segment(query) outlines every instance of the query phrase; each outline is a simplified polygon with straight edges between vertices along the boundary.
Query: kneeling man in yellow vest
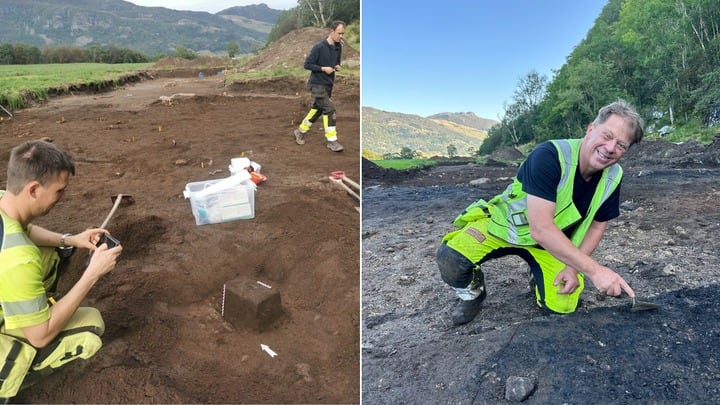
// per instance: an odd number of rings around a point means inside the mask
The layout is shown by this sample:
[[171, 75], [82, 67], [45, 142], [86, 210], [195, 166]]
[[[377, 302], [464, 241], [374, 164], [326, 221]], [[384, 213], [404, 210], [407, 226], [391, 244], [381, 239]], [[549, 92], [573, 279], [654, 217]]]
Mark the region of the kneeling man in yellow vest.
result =
[[556, 313], [569, 313], [576, 310], [586, 277], [590, 278], [595, 287], [603, 294], [618, 296], [624, 292], [634, 298], [634, 292], [623, 278], [613, 270], [596, 262], [591, 255], [601, 241], [608, 221], [619, 216], [619, 199], [622, 170], [618, 162], [632, 144], [640, 142], [644, 133], [643, 120], [627, 102], [620, 100], [600, 109], [596, 118], [587, 128], [583, 139], [558, 139], [539, 144], [520, 167], [514, 180], [504, 192], [487, 201], [479, 200], [469, 206], [455, 219], [454, 224], [459, 229], [444, 236], [436, 258], [443, 281], [451, 286], [459, 297], [459, 306], [452, 312], [453, 324], [458, 325], [472, 321], [479, 311], [486, 292], [481, 264], [488, 260], [508, 255], [517, 255], [528, 263], [537, 306]]
[[[94, 228], [75, 234], [54, 232], [30, 223], [35, 219], [47, 214], [61, 199], [75, 170], [73, 159], [69, 154], [52, 143], [40, 140], [26, 142], [14, 148], [11, 152], [7, 173], [7, 189], [0, 192], [0, 343], [0, 399], [6, 400], [15, 396], [20, 389], [67, 363], [78, 358], [87, 359], [97, 352], [102, 344], [100, 337], [104, 331], [104, 323], [98, 309], [79, 306], [96, 282], [113, 269], [122, 250], [121, 245], [109, 249], [106, 244], [95, 247], [105, 229]], [[67, 265], [67, 260], [77, 248], [89, 249], [93, 254], [83, 274], [64, 296], [56, 301], [54, 297], [59, 274]]]

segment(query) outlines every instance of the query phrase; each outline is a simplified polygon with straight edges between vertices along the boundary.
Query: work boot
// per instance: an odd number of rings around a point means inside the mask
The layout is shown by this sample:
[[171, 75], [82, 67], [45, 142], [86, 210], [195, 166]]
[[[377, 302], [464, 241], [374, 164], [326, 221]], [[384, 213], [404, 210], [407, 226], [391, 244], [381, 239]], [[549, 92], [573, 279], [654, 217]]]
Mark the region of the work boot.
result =
[[457, 326], [468, 323], [474, 319], [480, 310], [482, 303], [486, 296], [486, 292], [484, 286], [481, 286], [481, 294], [476, 299], [470, 300], [463, 300], [461, 299], [458, 305], [452, 313], [452, 318], [453, 324]]
[[295, 140], [298, 145], [302, 145], [305, 144], [304, 135], [300, 130], [296, 128], [297, 129], [294, 130]]
[[336, 141], [327, 141], [326, 145], [328, 149], [332, 150], [334, 152], [340, 152], [344, 150], [343, 146]]

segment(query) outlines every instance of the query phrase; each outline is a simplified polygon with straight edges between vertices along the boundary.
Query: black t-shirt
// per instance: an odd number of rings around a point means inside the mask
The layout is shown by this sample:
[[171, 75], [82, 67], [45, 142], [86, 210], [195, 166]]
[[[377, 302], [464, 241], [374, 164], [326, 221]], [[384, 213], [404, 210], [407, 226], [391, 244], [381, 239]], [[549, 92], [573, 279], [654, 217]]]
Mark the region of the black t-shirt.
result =
[[[549, 201], [556, 202], [557, 194], [557, 186], [561, 177], [561, 170], [556, 147], [549, 141], [537, 146], [518, 170], [517, 177], [522, 184], [525, 192]], [[586, 183], [578, 168], [574, 177], [573, 202], [582, 216], [586, 216], [599, 181], [602, 176], [602, 172], [597, 173]], [[599, 222], [606, 222], [619, 216], [619, 204], [620, 184], [608, 199], [601, 206], [593, 219]], [[569, 237], [576, 227], [572, 227], [564, 232]]]

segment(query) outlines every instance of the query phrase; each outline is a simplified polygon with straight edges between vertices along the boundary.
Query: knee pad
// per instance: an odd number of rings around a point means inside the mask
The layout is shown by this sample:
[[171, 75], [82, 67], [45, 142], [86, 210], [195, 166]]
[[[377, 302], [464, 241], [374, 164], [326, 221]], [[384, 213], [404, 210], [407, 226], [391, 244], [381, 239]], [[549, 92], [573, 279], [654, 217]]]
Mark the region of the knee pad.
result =
[[476, 265], [468, 259], [458, 252], [449, 247], [444, 242], [439, 248], [436, 255], [436, 259], [440, 272], [442, 280], [452, 287], [460, 288], [464, 288], [471, 284], [473, 280]]
[[32, 371], [38, 371], [53, 370], [63, 366], [69, 362], [80, 358], [85, 359], [92, 357], [102, 346], [101, 336], [104, 332], [105, 327], [102, 317], [97, 309], [89, 307], [81, 307], [76, 312], [63, 330], [51, 344], [39, 350], [32, 367]]

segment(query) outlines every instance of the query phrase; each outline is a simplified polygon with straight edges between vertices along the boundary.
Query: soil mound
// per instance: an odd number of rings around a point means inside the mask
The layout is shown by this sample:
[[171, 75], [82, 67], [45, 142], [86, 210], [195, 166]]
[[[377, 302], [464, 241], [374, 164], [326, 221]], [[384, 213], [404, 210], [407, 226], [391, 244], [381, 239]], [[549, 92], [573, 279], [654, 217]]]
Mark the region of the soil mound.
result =
[[522, 152], [517, 149], [512, 147], [503, 148], [494, 152], [490, 155], [490, 158], [501, 161], [510, 161], [521, 160], [525, 158], [525, 156]]
[[406, 181], [410, 181], [421, 174], [425, 169], [413, 169], [403, 170], [387, 169], [383, 168], [363, 157], [362, 160], [362, 172], [363, 186], [371, 186], [381, 184], [389, 184]]
[[219, 67], [227, 66], [230, 61], [228, 58], [222, 57], [202, 56], [194, 59], [188, 59], [176, 57], [167, 57], [159, 59], [152, 67], [155, 69], [184, 68]]
[[673, 143], [662, 139], [658, 140], [644, 141], [632, 146], [620, 164], [625, 168], [645, 167], [682, 168], [705, 168], [710, 167], [715, 168], [720, 167], [720, 135], [716, 135], [713, 141], [710, 145], [705, 145], [693, 140], [682, 143]]
[[[307, 54], [315, 43], [327, 37], [328, 30], [323, 28], [308, 27], [292, 31], [275, 41], [265, 48], [257, 55], [253, 57], [239, 69], [243, 72], [248, 72], [268, 70], [271, 71], [282, 68], [302, 68]], [[356, 60], [359, 66], [359, 52], [354, 49], [345, 43], [343, 47], [342, 64], [354, 64]]]

